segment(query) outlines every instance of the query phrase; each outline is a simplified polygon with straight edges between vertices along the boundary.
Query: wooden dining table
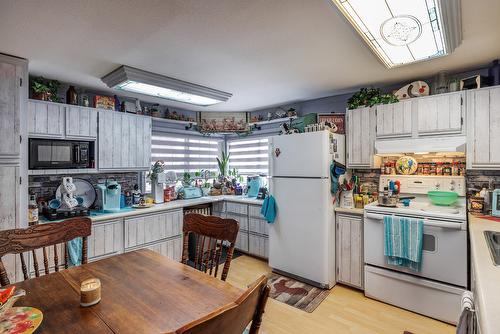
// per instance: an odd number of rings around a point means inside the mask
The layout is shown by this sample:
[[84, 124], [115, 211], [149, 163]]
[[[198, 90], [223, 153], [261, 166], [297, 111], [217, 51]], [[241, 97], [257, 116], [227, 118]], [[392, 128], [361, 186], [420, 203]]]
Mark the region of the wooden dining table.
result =
[[[26, 296], [18, 300], [15, 306], [30, 306], [40, 309], [43, 313], [43, 321], [36, 333], [169, 333], [234, 301], [243, 293], [241, 289], [149, 250], [144, 249], [126, 253], [40, 277], [17, 283], [16, 287], [26, 290]], [[89, 307], [80, 307], [80, 285], [83, 280], [93, 277], [100, 279], [102, 296], [101, 301], [96, 305]]]

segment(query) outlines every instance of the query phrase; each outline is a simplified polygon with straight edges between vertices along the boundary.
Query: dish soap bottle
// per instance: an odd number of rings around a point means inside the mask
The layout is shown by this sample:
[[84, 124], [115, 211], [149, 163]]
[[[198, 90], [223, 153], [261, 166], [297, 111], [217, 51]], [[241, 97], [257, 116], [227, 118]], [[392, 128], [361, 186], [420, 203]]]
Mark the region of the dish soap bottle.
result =
[[29, 194], [28, 214], [28, 225], [30, 226], [38, 224], [39, 217], [38, 212], [38, 206], [36, 202], [36, 198], [34, 193]]

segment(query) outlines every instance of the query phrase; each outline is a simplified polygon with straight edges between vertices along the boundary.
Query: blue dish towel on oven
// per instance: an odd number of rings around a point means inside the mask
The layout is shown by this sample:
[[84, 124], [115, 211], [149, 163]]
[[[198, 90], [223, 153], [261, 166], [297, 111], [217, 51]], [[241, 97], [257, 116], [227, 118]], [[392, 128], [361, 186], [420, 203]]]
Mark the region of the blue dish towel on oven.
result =
[[69, 257], [69, 266], [78, 266], [82, 264], [82, 254], [83, 240], [80, 236], [76, 238], [67, 242], [67, 245]]
[[387, 258], [387, 263], [391, 265], [400, 266], [416, 271], [420, 270], [422, 254], [423, 240], [423, 220], [400, 217], [384, 216], [384, 254]]

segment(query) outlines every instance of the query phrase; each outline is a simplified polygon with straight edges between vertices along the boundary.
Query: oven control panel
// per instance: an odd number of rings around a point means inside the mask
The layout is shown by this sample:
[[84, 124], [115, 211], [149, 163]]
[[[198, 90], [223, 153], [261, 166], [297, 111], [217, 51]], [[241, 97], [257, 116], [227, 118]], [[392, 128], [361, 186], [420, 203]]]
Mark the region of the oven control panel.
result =
[[388, 186], [390, 181], [399, 181], [400, 185], [400, 192], [407, 194], [427, 194], [428, 191], [438, 190], [443, 191], [454, 191], [460, 196], [466, 196], [465, 177], [461, 176], [433, 176], [411, 175], [380, 175], [379, 190], [381, 193], [387, 185]]

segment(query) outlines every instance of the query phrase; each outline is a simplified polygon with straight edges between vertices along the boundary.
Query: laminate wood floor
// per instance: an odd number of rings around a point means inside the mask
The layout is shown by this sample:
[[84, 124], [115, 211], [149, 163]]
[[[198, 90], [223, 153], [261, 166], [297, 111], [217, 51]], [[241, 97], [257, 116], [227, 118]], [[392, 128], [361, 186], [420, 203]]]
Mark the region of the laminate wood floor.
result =
[[[331, 291], [329, 296], [320, 304], [313, 313], [308, 313], [269, 298], [262, 326], [263, 334], [299, 334], [308, 333], [315, 334], [330, 333], [339, 334], [343, 333], [352, 334], [402, 334], [405, 330], [417, 334], [450, 334], [455, 333], [455, 327], [442, 322], [383, 303], [365, 297], [362, 292], [337, 284]], [[270, 269], [266, 262], [245, 255], [237, 258], [232, 261], [227, 281], [238, 287], [244, 288], [263, 274], [269, 273]]]

